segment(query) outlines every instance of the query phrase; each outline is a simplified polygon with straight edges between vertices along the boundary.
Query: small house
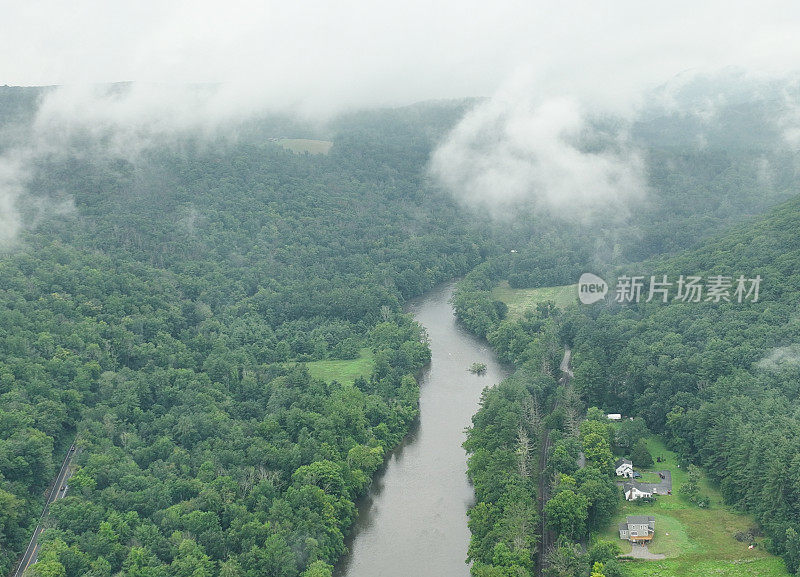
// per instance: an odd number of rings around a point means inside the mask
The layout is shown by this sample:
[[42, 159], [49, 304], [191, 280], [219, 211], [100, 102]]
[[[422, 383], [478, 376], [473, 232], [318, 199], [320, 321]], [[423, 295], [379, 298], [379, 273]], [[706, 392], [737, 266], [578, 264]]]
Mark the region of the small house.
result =
[[632, 501], [639, 498], [646, 497], [652, 497], [653, 493], [649, 491], [643, 487], [639, 486], [635, 483], [625, 483], [623, 486], [623, 492], [627, 501]]
[[633, 478], [634, 474], [633, 466], [632, 461], [623, 458], [616, 461], [615, 466], [616, 475], [627, 478]]
[[619, 421], [622, 419], [622, 415], [620, 414], [607, 414], [607, 419], [610, 420], [615, 421]]
[[620, 539], [628, 540], [634, 543], [641, 542], [647, 542], [651, 541], [654, 535], [654, 530], [655, 520], [653, 516], [627, 516], [626, 522], [619, 524]]

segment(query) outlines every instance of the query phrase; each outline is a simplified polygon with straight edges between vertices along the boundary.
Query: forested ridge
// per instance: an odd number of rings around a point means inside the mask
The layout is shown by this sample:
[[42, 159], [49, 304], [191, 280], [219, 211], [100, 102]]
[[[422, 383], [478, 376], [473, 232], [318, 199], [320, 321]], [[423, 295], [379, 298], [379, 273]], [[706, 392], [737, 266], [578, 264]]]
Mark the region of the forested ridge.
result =
[[800, 472], [800, 415], [797, 411], [797, 343], [800, 336], [797, 316], [800, 288], [797, 265], [800, 260], [800, 246], [796, 232], [800, 221], [800, 199], [794, 199], [773, 210], [767, 217], [675, 258], [645, 263], [656, 274], [691, 274], [706, 277], [734, 270], [763, 278], [759, 302], [673, 303], [660, 307], [647, 304], [581, 310], [575, 318], [571, 340], [575, 348], [575, 384], [587, 403], [642, 416], [652, 429], [664, 433], [669, 443], [686, 461], [700, 465], [719, 486], [726, 501], [753, 514], [769, 538], [767, 548], [783, 556], [791, 573], [797, 571], [800, 560], [800, 496], [797, 479]]
[[[329, 155], [294, 154], [269, 139], [300, 128], [287, 119], [270, 119], [241, 128], [237, 137], [208, 142], [208, 136], [187, 133], [152, 143], [131, 158], [108, 152], [88, 134], [75, 134], [74, 147], [37, 157], [21, 207], [28, 224], [17, 245], [2, 255], [0, 270], [0, 572], [6, 573], [24, 548], [40, 512], [46, 490], [72, 440], [77, 437], [76, 470], [67, 496], [52, 505], [37, 564], [28, 569], [29, 575], [101, 576], [326, 575], [345, 550], [344, 538], [356, 514], [354, 504], [389, 451], [402, 438], [417, 415], [418, 389], [415, 376], [430, 358], [424, 331], [400, 310], [404, 300], [476, 266], [488, 244], [451, 198], [426, 191], [420, 163], [443, 130], [458, 117], [461, 105], [424, 105], [341, 120], [325, 130], [335, 144]], [[363, 347], [372, 349], [376, 368], [351, 386], [311, 379], [303, 361], [355, 358]], [[31, 92], [7, 89], [19, 125], [13, 131], [23, 133]], [[67, 198], [75, 208], [43, 218], [35, 207]]]
[[[616, 497], [605, 499], [601, 483], [591, 488], [598, 493], [581, 498], [580, 472], [574, 463], [579, 453], [599, 450], [607, 460], [619, 441], [600, 421], [580, 423], [586, 406], [642, 417], [649, 428], [663, 435], [686, 464], [698, 464], [719, 487], [726, 502], [754, 515], [767, 537], [766, 548], [784, 558], [791, 573], [798, 570], [800, 519], [798, 486], [800, 441], [797, 407], [800, 324], [797, 319], [800, 285], [796, 264], [800, 259], [796, 230], [800, 222], [800, 199], [796, 198], [777, 207], [765, 217], [721, 235], [675, 257], [652, 260], [608, 271], [610, 276], [645, 274], [674, 279], [684, 276], [742, 275], [762, 278], [758, 301], [684, 302], [616, 303], [612, 294], [601, 304], [571, 308], [560, 314], [544, 304], [520, 318], [504, 319], [502, 303], [493, 304], [487, 297], [493, 276], [502, 275], [500, 264], [484, 263], [469, 274], [460, 286], [467, 323], [481, 318], [488, 339], [501, 358], [517, 364], [517, 375], [486, 393], [465, 447], [471, 452], [470, 471], [475, 481], [478, 504], [471, 512], [472, 548], [487, 568], [476, 562], [475, 575], [502, 575], [503, 568], [530, 565], [495, 553], [508, 549], [527, 560], [530, 552], [515, 545], [502, 504], [515, 496], [524, 436], [532, 423], [541, 423], [529, 438], [541, 440], [547, 427], [557, 434], [544, 475], [555, 476], [556, 507], [573, 515], [563, 527], [551, 523], [566, 540], [550, 559], [552, 574], [581, 574], [598, 561], [605, 563], [605, 574], [619, 574], [620, 569], [612, 560], [614, 548], [603, 543], [583, 556], [566, 543], [578, 540], [589, 524], [599, 528], [613, 511]], [[563, 344], [573, 350], [575, 394], [572, 398], [552, 382], [558, 347]], [[557, 406], [547, 397], [561, 394], [563, 400], [555, 411], [545, 417], [540, 406]], [[595, 430], [595, 449], [588, 449], [586, 427]], [[607, 480], [613, 472], [610, 461], [601, 466]], [[602, 511], [590, 512], [594, 502], [602, 503]], [[541, 535], [531, 530], [528, 540], [541, 539]], [[497, 456], [487, 461], [486, 450]]]
[[[785, 99], [786, 90], [775, 86], [753, 85], [745, 78], [724, 75], [706, 82], [699, 77], [680, 88], [655, 90], [629, 127], [615, 119], [596, 119], [585, 129], [583, 148], [590, 151], [614, 149], [612, 134], [623, 132], [640, 155], [646, 181], [640, 198], [632, 198], [622, 206], [618, 202], [589, 209], [579, 203], [556, 212], [545, 203], [514, 207], [514, 217], [502, 222], [495, 236], [508, 251], [491, 262], [492, 280], [506, 280], [512, 288], [545, 287], [575, 283], [582, 272], [642, 261], [658, 255], [677, 255], [728, 228], [755, 218], [776, 205], [795, 196], [798, 183], [795, 148], [785, 142], [785, 119], [793, 114]], [[485, 327], [475, 329], [478, 334], [485, 334]]]
[[[477, 503], [470, 511], [472, 572], [479, 576], [524, 575], [544, 571], [545, 576], [622, 575], [625, 567], [614, 560], [619, 550], [614, 543], [599, 541], [583, 552], [589, 530], [601, 529], [615, 512], [620, 498], [613, 484], [613, 455], [627, 455], [635, 448], [604, 422], [601, 411], [637, 416], [634, 426], [641, 436], [649, 429], [663, 435], [685, 464], [697, 464], [719, 486], [726, 502], [753, 515], [765, 532], [767, 550], [783, 556], [791, 573], [799, 570], [800, 540], [797, 386], [799, 353], [797, 323], [800, 204], [797, 195], [796, 162], [791, 151], [777, 149], [769, 138], [780, 139], [768, 111], [782, 108], [780, 97], [753, 98], [746, 89], [713, 114], [713, 124], [655, 107], [635, 124], [632, 137], [647, 147], [648, 202], [633, 206], [618, 226], [598, 222], [589, 227], [541, 218], [528, 238], [509, 227], [510, 251], [491, 257], [470, 272], [459, 284], [452, 301], [458, 318], [467, 329], [486, 338], [500, 358], [516, 367], [515, 375], [485, 393], [466, 442]], [[613, 285], [604, 303], [560, 311], [546, 303], [510, 319], [507, 306], [493, 297], [492, 290], [503, 279], [515, 288], [574, 284], [583, 272], [595, 271], [611, 282], [621, 275], [644, 275], [643, 302], [646, 298], [650, 275], [660, 278], [732, 276], [732, 296], [737, 276], [763, 278], [757, 301], [616, 305]], [[558, 363], [565, 348], [571, 348], [575, 374], [571, 389], [560, 385]], [[547, 455], [547, 467], [538, 472], [546, 490], [546, 522], [536, 514], [534, 502], [544, 497], [533, 476], [543, 450]], [[701, 108], [708, 87], [689, 85], [678, 98]], [[540, 550], [544, 531], [553, 531], [557, 539], [551, 552]], [[579, 470], [577, 463], [582, 451], [588, 466]]]

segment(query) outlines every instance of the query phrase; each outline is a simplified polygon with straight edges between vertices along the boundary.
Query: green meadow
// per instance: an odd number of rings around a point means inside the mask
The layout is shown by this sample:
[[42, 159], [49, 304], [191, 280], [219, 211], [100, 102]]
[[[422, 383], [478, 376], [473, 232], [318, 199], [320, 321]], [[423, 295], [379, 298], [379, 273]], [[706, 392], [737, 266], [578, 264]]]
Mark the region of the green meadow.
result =
[[570, 305], [577, 302], [577, 285], [571, 285], [530, 289], [518, 289], [510, 288], [508, 282], [504, 281], [492, 290], [492, 298], [504, 302], [508, 307], [508, 313], [510, 317], [521, 316], [525, 310], [534, 308], [537, 304], [547, 301], [553, 301], [560, 308], [565, 308]]
[[374, 364], [373, 354], [371, 349], [365, 348], [361, 350], [358, 358], [351, 360], [328, 360], [314, 361], [305, 363], [310, 375], [314, 378], [330, 382], [335, 380], [343, 384], [352, 384], [358, 376], [362, 376], [368, 378], [372, 371]]

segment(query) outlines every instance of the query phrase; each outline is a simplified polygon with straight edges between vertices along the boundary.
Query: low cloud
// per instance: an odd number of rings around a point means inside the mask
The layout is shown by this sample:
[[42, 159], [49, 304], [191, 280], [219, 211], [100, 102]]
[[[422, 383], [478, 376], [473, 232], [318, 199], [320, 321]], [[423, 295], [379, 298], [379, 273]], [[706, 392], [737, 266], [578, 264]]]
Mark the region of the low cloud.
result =
[[0, 250], [9, 247], [17, 236], [21, 226], [20, 217], [17, 207], [17, 201], [25, 190], [24, 165], [21, 158], [14, 154], [7, 153], [0, 157]]
[[160, 146], [179, 146], [184, 136], [200, 136], [202, 141], [221, 147], [236, 138], [236, 129], [244, 121], [265, 110], [238, 107], [228, 102], [229, 92], [219, 85], [184, 85], [133, 83], [102, 85], [74, 85], [45, 89], [40, 96], [32, 122], [4, 128], [3, 147], [0, 151], [0, 251], [13, 248], [21, 230], [33, 228], [48, 218], [72, 215], [75, 211], [74, 200], [59, 189], [30, 191], [30, 185], [41, 165], [72, 158], [90, 161], [105, 159], [123, 159], [133, 164], [139, 162], [143, 153]]
[[796, 371], [800, 369], [800, 344], [794, 344], [776, 348], [771, 351], [769, 355], [756, 364], [761, 369], [776, 374], [782, 373], [786, 371]]
[[26, 228], [34, 228], [44, 220], [55, 217], [70, 216], [76, 212], [74, 200], [60, 190], [47, 191], [43, 194], [31, 195], [29, 186], [34, 174], [34, 167], [42, 150], [28, 144], [7, 148], [0, 156], [0, 251], [12, 250], [16, 247], [19, 233]]
[[125, 84], [64, 86], [51, 91], [42, 99], [32, 129], [32, 137], [38, 150], [59, 151], [72, 146], [77, 137], [90, 144], [99, 143], [108, 155], [132, 158], [154, 144], [188, 131], [199, 131], [211, 134], [232, 121], [248, 115], [253, 111], [242, 112], [233, 107], [219, 104], [220, 90], [219, 85], [179, 85], [136, 83]]
[[796, 78], [792, 82], [787, 85], [783, 92], [783, 103], [784, 111], [779, 120], [784, 139], [793, 151], [800, 151], [800, 79]]
[[514, 81], [506, 86], [490, 99], [469, 112], [432, 155], [430, 173], [438, 183], [466, 204], [489, 210], [498, 216], [521, 204], [531, 204], [561, 215], [568, 220], [590, 221], [602, 215], [623, 215], [630, 203], [643, 199], [647, 188], [645, 165], [640, 154], [628, 141], [625, 119], [617, 117], [609, 123], [609, 116], [596, 109], [592, 110], [576, 98], [568, 97], [541, 98], [537, 96], [535, 87], [529, 83]]

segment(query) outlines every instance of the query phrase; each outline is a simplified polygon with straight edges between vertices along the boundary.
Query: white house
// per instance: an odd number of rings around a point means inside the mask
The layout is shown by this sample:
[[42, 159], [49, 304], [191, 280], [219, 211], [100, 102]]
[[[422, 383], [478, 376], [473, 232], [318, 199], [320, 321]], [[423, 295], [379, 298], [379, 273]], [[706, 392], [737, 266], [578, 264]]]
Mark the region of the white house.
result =
[[632, 461], [623, 458], [616, 461], [615, 466], [615, 471], [617, 476], [621, 476], [627, 478], [633, 478], [634, 474]]
[[625, 497], [626, 501], [632, 501], [639, 498], [646, 497], [652, 497], [653, 493], [641, 487], [634, 483], [625, 483], [623, 486], [623, 490]]
[[620, 414], [607, 414], [607, 419], [609, 420], [616, 421], [620, 421], [622, 417], [622, 415]]

